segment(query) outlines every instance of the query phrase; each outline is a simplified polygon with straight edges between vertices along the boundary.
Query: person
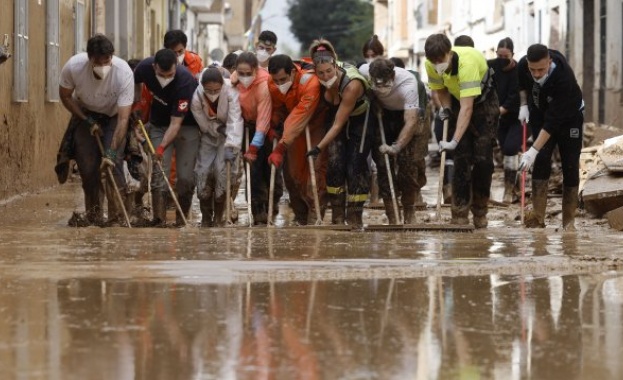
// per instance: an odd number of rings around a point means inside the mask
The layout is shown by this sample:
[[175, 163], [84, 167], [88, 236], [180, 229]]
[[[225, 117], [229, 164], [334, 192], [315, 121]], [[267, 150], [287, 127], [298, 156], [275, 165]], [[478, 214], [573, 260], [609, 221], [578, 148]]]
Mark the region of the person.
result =
[[[370, 153], [373, 135], [376, 128], [375, 115], [370, 116], [370, 103], [366, 94], [370, 87], [368, 82], [354, 66], [339, 62], [332, 44], [328, 40], [320, 39], [314, 41], [310, 47], [310, 54], [314, 63], [316, 75], [322, 85], [321, 99], [329, 109], [326, 117], [327, 133], [309, 154], [316, 156], [325, 150], [328, 152], [327, 191], [331, 203], [333, 224], [344, 224], [347, 219], [349, 225], [363, 227], [362, 215], [364, 203], [368, 197], [369, 187], [369, 171], [367, 158]], [[346, 202], [349, 206], [346, 212]]]
[[369, 40], [365, 42], [362, 48], [362, 54], [364, 58], [366, 63], [370, 64], [375, 58], [384, 56], [384, 47], [379, 40], [377, 35], [375, 33]]
[[[430, 127], [420, 122], [420, 107], [417, 81], [414, 75], [406, 70], [397, 67], [388, 59], [377, 58], [369, 65], [363, 65], [360, 69], [363, 75], [369, 76], [376, 102], [380, 107], [383, 131], [379, 129], [375, 136], [374, 146], [380, 148], [372, 150], [372, 156], [377, 168], [380, 193], [384, 203], [387, 216], [390, 224], [396, 224], [401, 220], [400, 215], [396, 215], [393, 206], [388, 175], [388, 170], [395, 174], [398, 166], [398, 173], [392, 176], [400, 196], [404, 214], [404, 224], [411, 224], [415, 223], [415, 203], [422, 203], [421, 189], [426, 183], [426, 167], [425, 158], [428, 153], [428, 141], [430, 137]], [[393, 159], [390, 160], [390, 168], [387, 168], [384, 158], [384, 153], [396, 158], [396, 166]], [[385, 143], [383, 143], [381, 136], [382, 131], [385, 135]]]
[[197, 190], [202, 216], [201, 227], [222, 226], [224, 223], [223, 218], [227, 180], [226, 162], [230, 162], [231, 168], [230, 177], [236, 177], [239, 169], [237, 157], [241, 151], [243, 128], [243, 121], [240, 108], [238, 91], [233, 87], [229, 81], [223, 78], [221, 71], [217, 68], [213, 67], [204, 70], [200, 78], [200, 84], [194, 93], [191, 105], [191, 110], [201, 130], [200, 146], [195, 167]]
[[258, 60], [260, 68], [261, 67], [267, 70], [269, 58], [276, 52], [277, 37], [275, 33], [269, 30], [261, 31], [255, 46], [256, 56]]
[[[146, 86], [153, 95], [153, 101], [150, 113], [148, 127], [148, 133], [155, 150], [154, 165], [152, 176], [152, 190], [153, 225], [158, 226], [166, 226], [166, 202], [168, 190], [156, 161], [162, 163], [166, 175], [170, 176], [172, 149], [176, 151], [177, 180], [175, 186], [178, 199], [183, 215], [176, 210], [176, 225], [182, 226], [189, 213], [194, 191], [194, 175], [193, 171], [199, 145], [199, 129], [195, 120], [189, 113], [190, 103], [197, 85], [195, 77], [185, 68], [179, 65], [176, 54], [171, 49], [161, 49], [153, 57], [149, 57], [140, 62], [134, 73], [134, 79], [137, 87]], [[141, 89], [135, 90], [140, 93]]]
[[470, 36], [466, 35], [460, 35], [455, 38], [454, 42], [454, 46], [469, 47], [475, 47], [475, 44], [473, 40]]
[[[306, 155], [307, 149], [305, 129], [309, 125], [310, 141], [312, 146], [318, 143], [324, 134], [324, 109], [318, 106], [320, 98], [320, 84], [313, 71], [309, 71], [294, 63], [289, 56], [281, 54], [273, 56], [269, 61], [268, 70], [272, 80], [269, 85], [272, 101], [272, 122], [273, 126], [283, 125], [283, 135], [279, 137], [279, 127], [276, 136], [278, 143], [276, 147], [268, 158], [269, 163], [278, 167], [284, 164], [283, 175], [290, 199], [290, 204], [295, 216], [294, 224], [305, 225], [315, 221], [316, 212], [312, 188], [310, 182], [311, 174]], [[320, 211], [322, 217], [326, 206], [326, 155], [324, 154], [315, 161], [314, 166]]]
[[[428, 37], [425, 43], [425, 64], [431, 90], [435, 93], [442, 107], [439, 112], [441, 120], [448, 120], [449, 127], [448, 134], [452, 137], [451, 141], [440, 141], [440, 151], [454, 151], [454, 177], [452, 183], [452, 191], [451, 224], [468, 224], [470, 208], [473, 215], [473, 223], [476, 228], [486, 228], [488, 224], [487, 216], [493, 170], [492, 146], [491, 141], [496, 130], [499, 117], [499, 105], [496, 92], [493, 88], [492, 74], [483, 55], [472, 47], [452, 47], [448, 38], [443, 34], [433, 34]], [[460, 104], [452, 103], [453, 98]]]
[[174, 51], [177, 57], [177, 64], [186, 67], [192, 74], [196, 76], [201, 73], [204, 67], [202, 59], [198, 54], [187, 49], [187, 43], [188, 39], [185, 33], [181, 30], [170, 30], [165, 33], [164, 38], [164, 48]]
[[[87, 224], [94, 225], [101, 225], [103, 221], [102, 206], [100, 199], [100, 185], [101, 171], [112, 168], [114, 178], [123, 198], [126, 190], [122, 164], [129, 118], [134, 97], [134, 87], [132, 81], [132, 71], [126, 62], [114, 55], [114, 45], [105, 35], [98, 34], [87, 40], [87, 53], [79, 53], [70, 58], [62, 69], [59, 84], [59, 95], [63, 105], [72, 115], [64, 139], [66, 161], [61, 159], [60, 165], [69, 165], [69, 159], [74, 159], [78, 167], [83, 189]], [[118, 205], [114, 194], [110, 191], [107, 195], [109, 205], [108, 221], [112, 222], [119, 219], [122, 205]], [[101, 139], [105, 152], [103, 156], [100, 150], [97, 139]]]
[[514, 45], [512, 40], [508, 37], [499, 41], [496, 52], [498, 58], [488, 61], [489, 65], [494, 71], [494, 79], [500, 106], [500, 117], [497, 135], [498, 140], [504, 159], [504, 189], [503, 202], [508, 203], [518, 202], [518, 190], [516, 184], [518, 164], [518, 157], [522, 144], [522, 126], [518, 119], [519, 107], [519, 91], [518, 84], [517, 63], [513, 58]]
[[532, 146], [522, 157], [519, 170], [526, 171], [532, 169], [532, 211], [525, 216], [525, 226], [531, 228], [545, 228], [544, 220], [547, 203], [548, 182], [551, 172], [551, 158], [555, 145], [560, 150], [563, 178], [562, 221], [564, 230], [573, 230], [578, 199], [579, 171], [579, 161], [583, 137], [583, 116], [584, 104], [581, 90], [572, 69], [563, 55], [559, 52], [541, 44], [534, 44], [528, 48], [526, 56], [520, 60], [517, 67], [519, 79], [520, 103], [519, 118], [522, 122], [528, 120], [532, 133], [536, 138]]
[[[238, 57], [235, 71], [232, 75], [232, 80], [239, 92], [240, 105], [245, 127], [249, 137], [249, 145], [244, 154], [244, 159], [251, 164], [251, 173], [246, 173], [250, 176], [252, 185], [251, 192], [251, 206], [254, 225], [266, 224], [268, 219], [270, 169], [267, 158], [272, 150], [272, 144], [265, 144], [266, 135], [270, 128], [272, 108], [272, 102], [268, 85], [270, 77], [267, 71], [259, 68], [259, 63], [255, 55], [251, 52], [243, 52]], [[273, 214], [276, 215], [278, 211], [278, 202], [282, 195], [282, 185], [279, 181], [280, 176], [276, 176]]]

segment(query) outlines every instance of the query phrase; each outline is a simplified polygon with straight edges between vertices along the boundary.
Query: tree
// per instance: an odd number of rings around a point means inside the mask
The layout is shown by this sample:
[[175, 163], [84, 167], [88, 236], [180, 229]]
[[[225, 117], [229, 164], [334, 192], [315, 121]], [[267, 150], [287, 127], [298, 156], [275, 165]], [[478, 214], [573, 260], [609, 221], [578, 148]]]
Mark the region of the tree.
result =
[[308, 55], [308, 49], [313, 40], [324, 37], [334, 45], [340, 61], [362, 61], [361, 49], [364, 43], [373, 36], [374, 19], [372, 2], [368, 0], [288, 0], [288, 16], [292, 24], [290, 29], [294, 35], [302, 44], [302, 56]]

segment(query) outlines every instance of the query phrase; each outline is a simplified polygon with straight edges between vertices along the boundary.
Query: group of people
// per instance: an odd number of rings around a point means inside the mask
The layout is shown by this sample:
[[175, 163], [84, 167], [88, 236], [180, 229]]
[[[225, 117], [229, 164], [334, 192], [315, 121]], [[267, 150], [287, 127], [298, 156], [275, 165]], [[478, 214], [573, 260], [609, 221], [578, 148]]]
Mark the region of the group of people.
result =
[[[86, 218], [89, 224], [102, 224], [101, 170], [111, 168], [127, 209], [133, 210], [138, 199], [128, 196], [122, 170], [128, 142], [146, 141], [153, 146], [153, 167], [149, 189], [151, 193], [152, 226], [165, 226], [170, 170], [175, 167], [174, 188], [179, 207], [175, 224], [184, 224], [196, 189], [204, 226], [222, 226], [232, 215], [224, 215], [228, 193], [237, 194], [244, 165], [247, 169], [252, 222], [265, 225], [279, 212], [278, 203], [286, 188], [296, 225], [314, 224], [330, 207], [332, 223], [363, 227], [362, 208], [377, 184], [389, 224], [415, 224], [415, 207], [422, 202], [421, 189], [426, 183], [426, 160], [431, 130], [432, 108], [436, 109], [436, 132], [446, 124], [448, 141], [438, 137], [440, 149], [449, 156], [444, 184], [444, 197], [451, 202], [452, 224], [468, 224], [471, 209], [475, 228], [486, 228], [493, 167], [493, 143], [496, 133], [505, 155], [506, 200], [513, 202], [516, 172], [533, 167], [533, 208], [525, 225], [543, 228], [552, 148], [560, 146], [565, 181], [563, 219], [565, 227], [572, 226], [577, 200], [579, 150], [582, 139], [582, 100], [573, 72], [561, 54], [542, 45], [532, 45], [520, 63], [513, 60], [513, 42], [508, 38], [501, 41], [497, 51], [498, 59], [488, 61], [472, 46], [452, 45], [444, 34], [432, 34], [425, 43], [426, 69], [432, 102], [418, 72], [405, 69], [402, 60], [383, 58], [383, 46], [374, 35], [361, 50], [366, 61], [358, 67], [340, 60], [332, 44], [326, 39], [314, 40], [309, 49], [309, 57], [298, 61], [276, 51], [277, 35], [263, 30], [255, 45], [255, 52], [231, 52], [220, 64], [204, 68], [200, 58], [186, 49], [186, 37], [182, 31], [169, 31], [165, 36], [163, 49], [132, 67], [114, 55], [114, 45], [103, 35], [90, 38], [86, 52], [72, 57], [62, 70], [60, 86], [61, 100], [72, 115], [59, 155], [59, 180], [68, 159], [77, 161], [85, 197]], [[529, 120], [535, 141], [519, 162], [521, 122]], [[119, 220], [122, 207], [109, 193], [108, 221]], [[147, 137], [137, 130], [137, 119], [146, 122]], [[402, 207], [402, 216], [395, 203], [396, 196]]]

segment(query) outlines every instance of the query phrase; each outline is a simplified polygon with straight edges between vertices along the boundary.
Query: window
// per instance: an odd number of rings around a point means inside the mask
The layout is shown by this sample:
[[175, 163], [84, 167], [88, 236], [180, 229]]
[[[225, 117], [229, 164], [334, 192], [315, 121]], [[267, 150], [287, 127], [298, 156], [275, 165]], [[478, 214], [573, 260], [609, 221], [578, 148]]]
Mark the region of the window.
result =
[[74, 52], [75, 54], [83, 52], [86, 52], [85, 29], [85, 3], [81, 0], [77, 0], [75, 7], [75, 39]]
[[60, 72], [59, 68], [60, 52], [60, 44], [59, 25], [60, 21], [59, 6], [59, 0], [48, 0], [46, 3], [46, 86], [46, 100], [52, 102], [59, 102], [59, 78]]
[[15, 38], [14, 43], [15, 48], [13, 60], [14, 66], [13, 101], [18, 102], [28, 102], [28, 77], [27, 73], [28, 65], [28, 0], [15, 0], [14, 25], [14, 34]]

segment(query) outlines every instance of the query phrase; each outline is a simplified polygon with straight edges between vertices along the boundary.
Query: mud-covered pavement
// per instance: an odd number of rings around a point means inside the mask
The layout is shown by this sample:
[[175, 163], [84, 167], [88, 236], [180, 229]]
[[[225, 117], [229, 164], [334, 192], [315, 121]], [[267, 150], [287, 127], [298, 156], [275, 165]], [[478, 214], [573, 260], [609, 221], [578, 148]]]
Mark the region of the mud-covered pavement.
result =
[[[623, 371], [623, 252], [621, 235], [599, 221], [578, 218], [578, 232], [560, 232], [554, 215], [545, 230], [523, 230], [515, 219], [518, 207], [497, 207], [491, 210], [490, 228], [472, 233], [412, 232], [349, 232], [272, 228], [200, 229], [192, 226], [180, 229], [67, 228], [67, 219], [81, 204], [78, 182], [0, 204], [0, 379], [525, 379], [619, 379]], [[424, 200], [433, 205], [436, 194], [436, 178], [430, 178]], [[363, 219], [382, 222], [381, 212], [369, 209]], [[435, 217], [433, 208], [419, 213], [420, 221]], [[288, 224], [286, 205], [278, 222]]]

